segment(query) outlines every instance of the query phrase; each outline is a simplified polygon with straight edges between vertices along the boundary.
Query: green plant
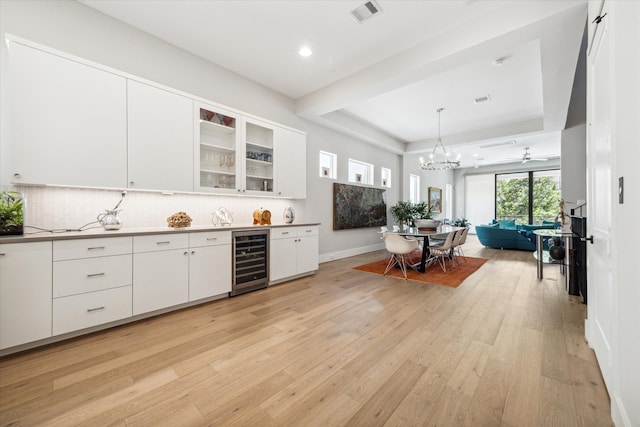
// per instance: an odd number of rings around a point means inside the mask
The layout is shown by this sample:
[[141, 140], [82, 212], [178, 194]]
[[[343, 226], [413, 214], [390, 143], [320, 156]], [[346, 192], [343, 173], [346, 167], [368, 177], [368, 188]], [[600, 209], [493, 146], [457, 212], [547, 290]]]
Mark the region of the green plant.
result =
[[20, 193], [13, 191], [4, 191], [0, 193], [0, 234], [23, 234], [24, 216], [24, 202]]
[[453, 224], [454, 226], [463, 227], [468, 227], [472, 224], [465, 218], [463, 217], [455, 220]]
[[415, 227], [415, 219], [433, 219], [434, 214], [427, 202], [423, 201], [414, 204], [409, 201], [399, 201], [398, 203], [390, 208], [391, 214], [401, 227], [404, 224]]

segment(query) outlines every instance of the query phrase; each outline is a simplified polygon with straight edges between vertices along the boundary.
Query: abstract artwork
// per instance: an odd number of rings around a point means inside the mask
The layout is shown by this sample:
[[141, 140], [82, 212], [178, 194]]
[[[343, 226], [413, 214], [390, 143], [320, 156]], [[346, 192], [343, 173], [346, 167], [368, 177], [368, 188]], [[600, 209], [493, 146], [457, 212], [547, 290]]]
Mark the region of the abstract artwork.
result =
[[381, 226], [387, 225], [387, 214], [385, 190], [381, 189], [334, 183], [334, 220], [333, 229], [337, 230]]

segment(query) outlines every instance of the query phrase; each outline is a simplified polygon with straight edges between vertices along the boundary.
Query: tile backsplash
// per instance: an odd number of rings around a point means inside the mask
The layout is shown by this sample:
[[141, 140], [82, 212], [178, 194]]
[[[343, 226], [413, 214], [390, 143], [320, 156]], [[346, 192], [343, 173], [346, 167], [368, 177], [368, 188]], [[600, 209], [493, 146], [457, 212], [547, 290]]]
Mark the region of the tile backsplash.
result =
[[[227, 208], [232, 214], [234, 224], [250, 224], [253, 220], [252, 214], [254, 210], [261, 208], [270, 210], [272, 214], [272, 224], [283, 223], [283, 212], [287, 206], [292, 206], [296, 212], [296, 223], [305, 217], [301, 209], [303, 204], [295, 200], [262, 197], [209, 195], [205, 194], [164, 194], [157, 192], [128, 191], [120, 207], [121, 211], [119, 216], [123, 223], [123, 228], [162, 227], [167, 225], [166, 218], [176, 212], [185, 211], [193, 220], [192, 225], [212, 225], [212, 212], [221, 207]], [[96, 220], [97, 215], [108, 209], [112, 209], [121, 198], [121, 190], [104, 190], [76, 188], [22, 186], [17, 188], [26, 198], [25, 233], [37, 231], [28, 226], [46, 229], [76, 229]]]

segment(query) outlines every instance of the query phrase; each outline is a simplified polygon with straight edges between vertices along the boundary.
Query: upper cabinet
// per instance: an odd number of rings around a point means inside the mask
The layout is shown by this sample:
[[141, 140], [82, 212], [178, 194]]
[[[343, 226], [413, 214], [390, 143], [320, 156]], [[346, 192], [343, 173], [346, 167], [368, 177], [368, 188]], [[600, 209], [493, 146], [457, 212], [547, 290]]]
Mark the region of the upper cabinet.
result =
[[238, 116], [215, 106], [196, 102], [194, 106], [195, 118], [195, 145], [193, 161], [195, 171], [194, 176], [194, 187], [196, 191], [213, 192], [235, 192], [237, 182], [237, 172], [240, 156], [238, 149], [239, 142], [238, 125]]
[[122, 188], [126, 186], [127, 154], [126, 78], [15, 42], [10, 42], [11, 137], [11, 173], [13, 182], [28, 184], [48, 184]]
[[272, 194], [274, 190], [274, 163], [276, 160], [274, 157], [274, 128], [265, 123], [250, 119], [245, 119], [245, 134], [244, 181], [243, 190]]
[[147, 189], [171, 191], [193, 191], [193, 103], [192, 99], [153, 86], [128, 79], [127, 113], [128, 121], [128, 187], [134, 189]]
[[306, 194], [306, 138], [305, 134], [141, 79], [77, 58], [23, 41], [10, 41], [11, 137], [12, 182], [19, 184], [41, 184], [186, 192], [204, 192], [225, 194], [270, 195], [277, 197], [304, 198]]
[[306, 197], [306, 135], [300, 132], [279, 127], [275, 129], [274, 157], [277, 159], [276, 172], [276, 196], [287, 197], [302, 199]]

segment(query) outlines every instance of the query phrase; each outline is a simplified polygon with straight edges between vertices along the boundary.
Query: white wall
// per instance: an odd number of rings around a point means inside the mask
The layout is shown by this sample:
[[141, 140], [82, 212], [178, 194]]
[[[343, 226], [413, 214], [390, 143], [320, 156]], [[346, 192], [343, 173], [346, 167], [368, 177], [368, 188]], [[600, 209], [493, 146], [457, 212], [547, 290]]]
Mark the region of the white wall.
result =
[[[308, 132], [307, 139], [307, 200], [226, 197], [207, 195], [182, 195], [164, 196], [158, 193], [128, 193], [122, 216], [126, 226], [162, 226], [165, 217], [178, 210], [187, 211], [194, 219], [195, 225], [209, 223], [211, 211], [223, 205], [233, 212], [235, 223], [249, 222], [254, 209], [261, 207], [272, 210], [274, 220], [281, 221], [281, 211], [289, 204], [298, 212], [296, 222], [321, 222], [320, 245], [321, 261], [377, 248], [380, 244], [379, 237], [371, 228], [333, 232], [332, 227], [332, 185], [317, 178], [318, 150], [324, 149], [338, 154], [340, 164], [338, 182], [346, 182], [346, 158], [352, 157], [375, 164], [377, 180], [380, 166], [390, 167], [395, 188], [389, 192], [389, 205], [395, 203], [400, 182], [400, 156], [301, 119], [295, 115], [293, 100], [89, 8], [75, 1], [0, 1], [0, 34], [10, 33], [34, 42], [231, 107]], [[44, 188], [21, 188], [28, 196], [26, 224], [47, 228], [74, 228], [91, 221], [103, 209], [113, 207], [121, 194], [116, 191]], [[8, 51], [5, 43], [1, 43], [0, 50], [0, 185], [7, 186], [9, 182], [10, 146], [8, 82]]]

